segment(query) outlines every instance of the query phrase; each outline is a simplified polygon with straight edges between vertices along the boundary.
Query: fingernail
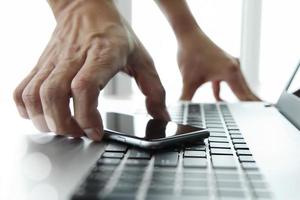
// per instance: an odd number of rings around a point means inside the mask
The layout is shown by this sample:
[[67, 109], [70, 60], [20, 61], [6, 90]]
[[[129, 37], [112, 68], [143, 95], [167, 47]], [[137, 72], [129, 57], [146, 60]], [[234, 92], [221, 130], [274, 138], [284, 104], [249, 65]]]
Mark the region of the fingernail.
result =
[[84, 131], [89, 138], [95, 141], [100, 141], [101, 139], [102, 138], [99, 130], [92, 128], [86, 128], [88, 129], [84, 129]]

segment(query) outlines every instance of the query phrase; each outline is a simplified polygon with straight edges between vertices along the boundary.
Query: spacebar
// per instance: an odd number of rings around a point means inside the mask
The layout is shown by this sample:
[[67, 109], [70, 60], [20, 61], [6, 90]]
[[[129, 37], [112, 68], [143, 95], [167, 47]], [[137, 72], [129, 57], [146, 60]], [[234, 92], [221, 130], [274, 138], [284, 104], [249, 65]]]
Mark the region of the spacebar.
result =
[[231, 155], [212, 155], [212, 163], [214, 168], [236, 168], [237, 166], [236, 167], [236, 162], [233, 156]]

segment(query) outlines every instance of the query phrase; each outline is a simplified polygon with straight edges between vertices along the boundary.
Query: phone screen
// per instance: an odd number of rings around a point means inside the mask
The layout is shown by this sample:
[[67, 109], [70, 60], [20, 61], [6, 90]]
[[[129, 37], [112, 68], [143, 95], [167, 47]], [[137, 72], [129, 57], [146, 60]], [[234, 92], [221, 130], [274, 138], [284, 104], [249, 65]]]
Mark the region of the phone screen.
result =
[[148, 140], [161, 139], [169, 137], [176, 136], [193, 132], [205, 130], [199, 127], [190, 126], [190, 125], [177, 124], [173, 122], [169, 122], [161, 120], [155, 119], [151, 119], [144, 117], [140, 116], [135, 116], [117, 113], [109, 112], [104, 115], [103, 123], [105, 130], [116, 133], [129, 136]]

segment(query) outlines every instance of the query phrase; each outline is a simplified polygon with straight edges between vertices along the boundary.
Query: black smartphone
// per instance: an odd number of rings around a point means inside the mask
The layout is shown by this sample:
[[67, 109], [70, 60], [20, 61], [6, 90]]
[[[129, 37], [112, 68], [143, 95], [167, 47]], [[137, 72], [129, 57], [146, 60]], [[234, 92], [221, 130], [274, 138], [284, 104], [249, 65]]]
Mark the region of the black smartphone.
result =
[[103, 122], [105, 133], [104, 138], [140, 147], [146, 149], [159, 149], [167, 147], [172, 146], [182, 145], [186, 143], [190, 143], [202, 140], [209, 137], [209, 131], [205, 129], [188, 125], [175, 123], [157, 119], [151, 119], [144, 116], [135, 116], [124, 114], [112, 112], [108, 112], [103, 115]]

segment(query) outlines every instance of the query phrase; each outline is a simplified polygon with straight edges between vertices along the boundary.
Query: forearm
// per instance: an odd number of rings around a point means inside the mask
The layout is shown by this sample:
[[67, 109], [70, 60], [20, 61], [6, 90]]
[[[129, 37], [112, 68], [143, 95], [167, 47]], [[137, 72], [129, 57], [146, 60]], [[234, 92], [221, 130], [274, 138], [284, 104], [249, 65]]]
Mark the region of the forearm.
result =
[[190, 33], [196, 31], [201, 31], [188, 6], [185, 0], [155, 0], [155, 1], [164, 14], [168, 20], [176, 36], [177, 40], [179, 40]]

